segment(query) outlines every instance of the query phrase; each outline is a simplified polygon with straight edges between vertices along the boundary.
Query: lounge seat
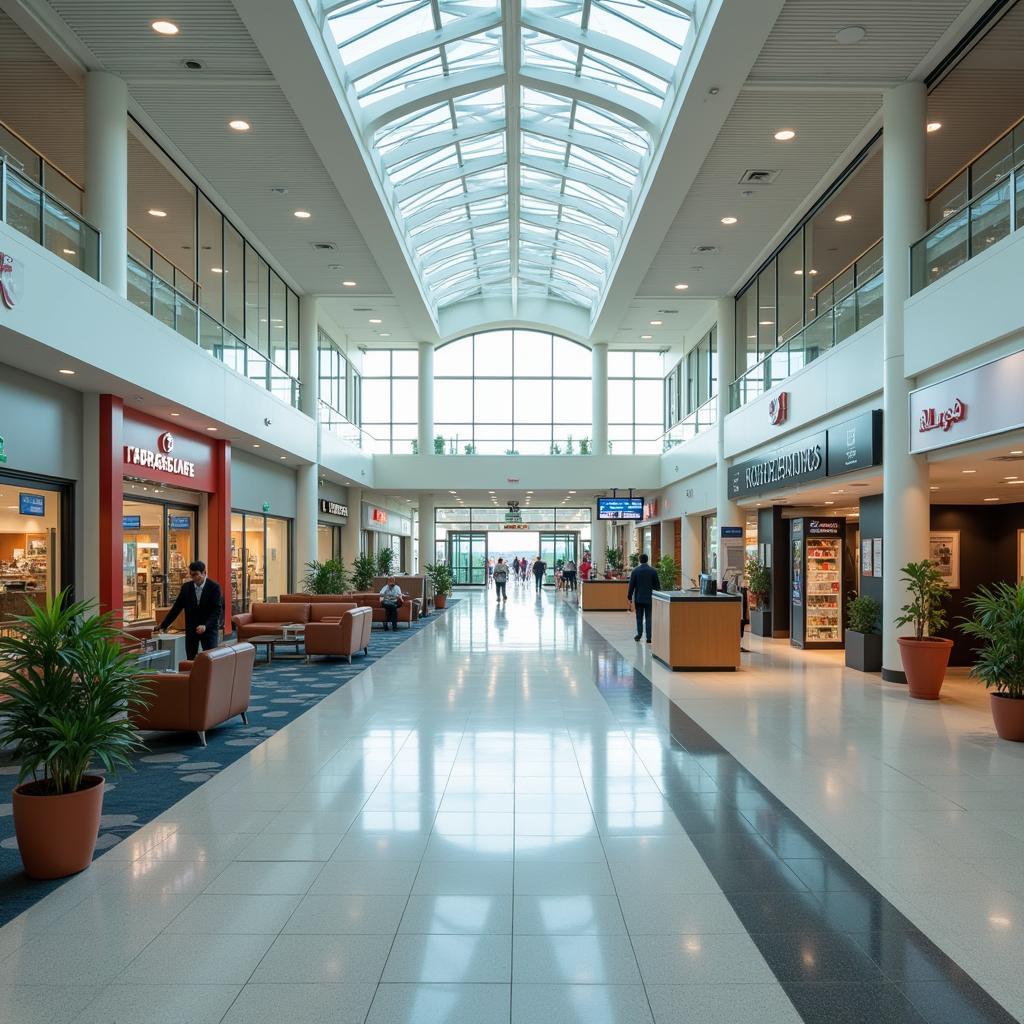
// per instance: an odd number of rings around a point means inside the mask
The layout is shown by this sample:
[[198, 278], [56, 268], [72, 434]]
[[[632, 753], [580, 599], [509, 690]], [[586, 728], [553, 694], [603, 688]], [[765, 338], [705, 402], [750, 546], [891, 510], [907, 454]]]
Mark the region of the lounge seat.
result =
[[353, 654], [361, 651], [367, 655], [371, 632], [372, 614], [369, 608], [351, 607], [338, 618], [324, 617], [318, 621], [307, 623], [305, 631], [305, 650], [307, 663], [313, 655], [344, 657], [351, 663]]

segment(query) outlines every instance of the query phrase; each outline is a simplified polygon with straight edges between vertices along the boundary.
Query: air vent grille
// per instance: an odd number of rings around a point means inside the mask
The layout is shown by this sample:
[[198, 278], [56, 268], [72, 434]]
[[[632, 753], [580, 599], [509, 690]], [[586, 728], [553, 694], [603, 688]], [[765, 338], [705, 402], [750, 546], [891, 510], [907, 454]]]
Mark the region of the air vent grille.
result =
[[319, 243], [312, 243], [314, 249], [320, 251], [335, 251], [335, 246], [333, 243], [325, 242]]
[[749, 184], [762, 185], [774, 183], [779, 173], [779, 170], [759, 169], [749, 169], [744, 171], [739, 180], [739, 184], [744, 185]]
[[715, 245], [710, 245], [707, 244], [703, 245], [698, 245], [693, 247], [692, 254], [702, 255], [715, 254], [719, 254], [719, 247]]

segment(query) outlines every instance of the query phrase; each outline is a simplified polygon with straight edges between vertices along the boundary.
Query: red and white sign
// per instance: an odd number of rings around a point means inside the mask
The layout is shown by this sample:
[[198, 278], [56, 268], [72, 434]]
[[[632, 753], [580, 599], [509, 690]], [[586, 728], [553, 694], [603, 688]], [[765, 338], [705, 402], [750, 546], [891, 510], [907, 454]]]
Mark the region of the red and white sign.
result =
[[386, 524], [388, 520], [388, 515], [383, 509], [377, 508], [371, 508], [371, 518], [375, 523]]
[[789, 396], [789, 392], [783, 391], [770, 399], [768, 406], [769, 418], [772, 425], [781, 425], [788, 419]]
[[910, 451], [914, 454], [973, 439], [1024, 428], [1024, 351], [1020, 351], [964, 372], [939, 383], [913, 391], [909, 397], [910, 435]]
[[643, 517], [645, 520], [655, 518], [658, 513], [658, 503], [657, 499], [652, 499], [644, 503], [643, 510]]
[[180, 429], [170, 432], [164, 422], [125, 409], [123, 432], [123, 474], [156, 482], [181, 486], [194, 490], [213, 492], [215, 488], [213, 467], [214, 463], [214, 443], [210, 440]]
[[0, 300], [5, 308], [11, 309], [15, 306], [21, 293], [22, 275], [22, 265], [8, 254], [0, 252]]

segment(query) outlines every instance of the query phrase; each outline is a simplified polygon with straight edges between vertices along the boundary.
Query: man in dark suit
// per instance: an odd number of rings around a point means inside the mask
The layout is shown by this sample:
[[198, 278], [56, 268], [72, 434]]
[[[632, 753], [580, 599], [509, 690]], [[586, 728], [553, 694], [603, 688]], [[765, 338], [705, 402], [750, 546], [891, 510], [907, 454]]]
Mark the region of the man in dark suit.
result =
[[632, 570], [628, 584], [627, 599], [635, 610], [637, 632], [633, 640], [640, 641], [644, 631], [644, 621], [646, 618], [646, 642], [651, 644], [651, 620], [653, 591], [660, 588], [660, 581], [657, 571], [649, 565], [649, 558], [645, 552], [639, 555], [639, 564]]
[[186, 655], [189, 660], [196, 658], [200, 645], [204, 651], [212, 649], [218, 645], [219, 631], [223, 616], [223, 595], [220, 586], [207, 576], [205, 562], [195, 561], [189, 564], [190, 581], [183, 584], [177, 598], [159, 626], [161, 633], [184, 611], [186, 628]]

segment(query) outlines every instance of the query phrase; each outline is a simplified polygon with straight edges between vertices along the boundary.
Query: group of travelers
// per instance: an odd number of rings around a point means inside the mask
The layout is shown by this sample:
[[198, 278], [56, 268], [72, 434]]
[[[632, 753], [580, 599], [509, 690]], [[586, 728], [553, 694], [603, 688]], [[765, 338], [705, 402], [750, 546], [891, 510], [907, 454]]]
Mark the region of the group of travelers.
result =
[[[528, 561], [526, 557], [513, 556], [512, 560], [487, 558], [487, 584], [494, 583], [499, 601], [507, 601], [507, 585], [512, 580], [519, 586], [527, 586], [532, 576], [536, 592], [540, 594], [548, 571], [548, 563], [536, 555]], [[590, 553], [584, 551], [583, 560], [578, 564], [571, 558], [557, 564], [554, 574], [557, 591], [578, 591], [578, 581], [589, 581], [593, 568]]]

